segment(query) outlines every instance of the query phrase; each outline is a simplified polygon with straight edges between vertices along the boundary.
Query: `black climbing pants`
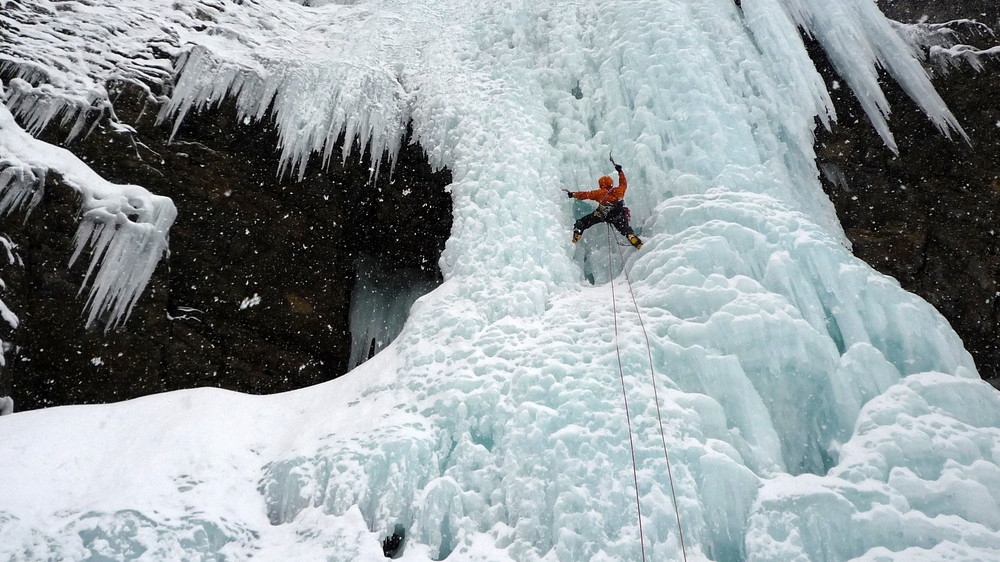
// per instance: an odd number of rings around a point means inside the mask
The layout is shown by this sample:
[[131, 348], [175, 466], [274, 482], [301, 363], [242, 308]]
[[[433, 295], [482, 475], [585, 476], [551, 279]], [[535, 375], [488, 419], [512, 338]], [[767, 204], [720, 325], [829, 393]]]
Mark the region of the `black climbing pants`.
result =
[[624, 236], [634, 235], [634, 232], [629, 223], [625, 213], [624, 202], [619, 202], [610, 206], [609, 210], [602, 212], [602, 208], [600, 207], [592, 213], [584, 216], [577, 220], [574, 225], [574, 233], [581, 233], [592, 226], [605, 221], [613, 226]]

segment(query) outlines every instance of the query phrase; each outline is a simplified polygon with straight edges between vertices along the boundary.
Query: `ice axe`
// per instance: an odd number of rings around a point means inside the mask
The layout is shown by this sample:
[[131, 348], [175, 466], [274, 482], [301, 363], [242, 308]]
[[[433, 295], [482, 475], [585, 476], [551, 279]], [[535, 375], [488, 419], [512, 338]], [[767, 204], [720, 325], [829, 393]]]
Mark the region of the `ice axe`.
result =
[[616, 171], [619, 170], [620, 166], [616, 163], [614, 159], [613, 160], [612, 152], [609, 151], [609, 159]]

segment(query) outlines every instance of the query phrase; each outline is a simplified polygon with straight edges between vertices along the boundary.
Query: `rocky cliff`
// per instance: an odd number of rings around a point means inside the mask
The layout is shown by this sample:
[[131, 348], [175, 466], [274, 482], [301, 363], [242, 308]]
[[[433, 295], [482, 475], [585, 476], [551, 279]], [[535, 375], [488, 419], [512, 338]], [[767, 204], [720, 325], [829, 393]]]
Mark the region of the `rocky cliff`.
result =
[[[343, 166], [336, 163], [324, 171], [318, 162], [311, 162], [302, 178], [278, 177], [277, 135], [270, 126], [237, 122], [234, 108], [223, 105], [189, 117], [172, 140], [170, 126], [155, 124], [156, 109], [142, 91], [122, 85], [112, 88], [118, 118], [136, 128], [136, 134], [124, 134], [100, 121], [91, 134], [68, 147], [102, 176], [114, 182], [137, 184], [174, 199], [179, 217], [170, 233], [170, 256], [162, 263], [126, 325], [113, 330], [85, 329], [82, 316], [84, 295], [78, 295], [85, 267], [66, 268], [79, 213], [75, 193], [54, 177], [48, 178], [46, 195], [29, 220], [11, 215], [0, 226], [18, 245], [24, 267], [8, 266], [3, 271], [6, 301], [14, 303], [22, 324], [9, 339], [15, 346], [2, 373], [1, 395], [9, 391], [20, 410], [61, 404], [105, 402], [182, 388], [211, 386], [253, 393], [280, 392], [328, 380], [347, 372], [351, 343], [349, 311], [363, 256], [417, 284], [433, 283], [441, 276], [436, 264], [451, 227], [450, 172], [430, 170], [418, 145], [407, 143], [393, 169], [384, 161], [374, 176], [371, 159], [356, 149]], [[67, 132], [52, 128], [43, 138], [58, 145]]]
[[[850, 92], [836, 88], [838, 77], [828, 64], [819, 64], [834, 98], [839, 118], [831, 133], [820, 129], [816, 143], [817, 157], [826, 187], [856, 254], [880, 271], [897, 279], [904, 288], [922, 296], [947, 317], [974, 357], [983, 378], [1000, 387], [1000, 171], [1000, 57], [984, 57], [981, 71], [966, 63], [947, 69], [931, 66], [936, 87], [960, 121], [969, 138], [949, 140], [940, 134], [891, 80], [882, 81], [893, 110], [890, 123], [900, 151], [894, 155], [877, 136]], [[995, 30], [1000, 29], [1000, 8], [994, 1], [932, 2], [924, 0], [883, 0], [880, 5], [885, 13], [899, 22], [944, 22], [960, 18], [973, 18]], [[963, 42], [984, 50], [1000, 42], [991, 32], [957, 24]]]
[[[82, 267], [66, 268], [78, 211], [74, 193], [50, 176], [45, 197], [27, 222], [20, 216], [8, 217], [0, 226], [18, 245], [23, 264], [4, 267], [5, 299], [15, 304], [22, 325], [5, 339], [15, 344], [0, 375], [0, 395], [12, 394], [19, 410], [62, 404], [104, 402], [193, 386], [212, 386], [254, 393], [280, 392], [334, 378], [347, 371], [351, 341], [348, 311], [364, 255], [420, 284], [438, 280], [437, 260], [450, 229], [449, 172], [430, 170], [419, 145], [407, 143], [393, 169], [385, 162], [373, 176], [373, 162], [356, 147], [346, 163], [325, 169], [313, 161], [302, 178], [278, 177], [277, 134], [265, 124], [239, 122], [226, 104], [189, 116], [173, 139], [169, 127], [155, 123], [156, 110], [146, 93], [123, 85], [111, 85], [117, 116], [137, 130], [128, 135], [100, 121], [92, 133], [69, 147], [109, 181], [142, 185], [174, 200], [180, 213], [170, 235], [170, 250], [125, 327], [112, 330], [83, 328]], [[1000, 382], [1000, 261], [998, 209], [1000, 202], [1000, 121], [998, 61], [985, 59], [986, 68], [978, 72], [967, 65], [936, 75], [935, 83], [969, 135], [969, 142], [944, 138], [888, 79], [885, 83], [894, 111], [890, 122], [900, 147], [897, 155], [886, 149], [847, 90], [836, 88], [836, 72], [820, 63], [837, 105], [839, 120], [831, 132], [820, 130], [815, 148], [826, 186], [857, 255], [935, 305], [951, 322], [973, 354], [984, 378]], [[977, 17], [999, 29], [997, 7], [991, 2], [936, 3], [882, 0], [882, 8], [899, 21]], [[44, 140], [62, 144], [67, 131], [51, 128]], [[996, 38], [984, 34], [976, 39], [985, 47]]]

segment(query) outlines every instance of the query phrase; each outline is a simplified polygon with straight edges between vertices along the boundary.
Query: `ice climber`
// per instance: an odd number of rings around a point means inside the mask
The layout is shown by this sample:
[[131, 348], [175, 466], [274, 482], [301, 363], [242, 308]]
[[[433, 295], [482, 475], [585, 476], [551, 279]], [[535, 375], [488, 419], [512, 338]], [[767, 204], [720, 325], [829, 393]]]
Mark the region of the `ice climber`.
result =
[[591, 213], [580, 218], [575, 222], [572, 241], [576, 243], [580, 240], [585, 230], [601, 222], [607, 222], [614, 226], [637, 250], [643, 246], [642, 242], [635, 234], [629, 223], [630, 214], [624, 203], [624, 196], [627, 189], [627, 180], [622, 168], [612, 158], [611, 162], [619, 175], [618, 186], [614, 187], [612, 178], [608, 176], [603, 176], [598, 179], [598, 189], [590, 191], [584, 191], [572, 192], [564, 189], [569, 198], [584, 200], [592, 200], [598, 203], [597, 209]]

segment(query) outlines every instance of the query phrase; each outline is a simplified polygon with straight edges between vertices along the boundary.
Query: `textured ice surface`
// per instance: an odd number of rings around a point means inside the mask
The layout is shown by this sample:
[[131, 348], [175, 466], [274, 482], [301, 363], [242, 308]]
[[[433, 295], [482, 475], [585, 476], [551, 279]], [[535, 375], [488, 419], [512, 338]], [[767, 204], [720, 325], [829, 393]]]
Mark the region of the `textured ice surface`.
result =
[[[407, 121], [433, 164], [451, 169], [454, 227], [441, 262], [445, 283], [413, 304], [404, 329], [390, 346], [340, 380], [268, 398], [197, 389], [106, 406], [63, 408], [5, 416], [0, 424], [0, 475], [6, 486], [0, 517], [0, 553], [13, 558], [380, 560], [382, 539], [400, 525], [406, 530], [403, 560], [639, 560], [636, 494], [642, 507], [645, 550], [650, 561], [682, 558], [656, 412], [661, 412], [689, 560], [988, 560], [1000, 557], [999, 395], [976, 376], [971, 358], [943, 318], [930, 306], [852, 256], [818, 180], [811, 145], [815, 120], [832, 118], [828, 98], [794, 26], [807, 25], [859, 93], [882, 135], [891, 143], [873, 65], [884, 63], [944, 130], [958, 126], [930, 87], [909, 46], [867, 0], [828, 2], [743, 0], [743, 12], [730, 0], [341, 2], [39, 2], [39, 26], [10, 22], [23, 4], [6, 1], [0, 33], [15, 34], [16, 72], [47, 77], [54, 99], [90, 95], [127, 60], [155, 60], [148, 36], [163, 37], [160, 49], [183, 55], [164, 118], [234, 95], [245, 119], [273, 117], [281, 132], [285, 167], [293, 172], [314, 152], [324, 158], [341, 132], [376, 151], [394, 151]], [[572, 221], [591, 207], [567, 201], [560, 189], [590, 188], [609, 169], [608, 151], [626, 168], [634, 224], [647, 243], [640, 252], [618, 246], [599, 225], [576, 246], [568, 241]], [[82, 65], [60, 64], [72, 39], [53, 25], [78, 21]], [[635, 490], [618, 359], [629, 400], [639, 486]], [[23, 118], [48, 115], [28, 94], [7, 100]], [[661, 401], [653, 403], [651, 370]]]

